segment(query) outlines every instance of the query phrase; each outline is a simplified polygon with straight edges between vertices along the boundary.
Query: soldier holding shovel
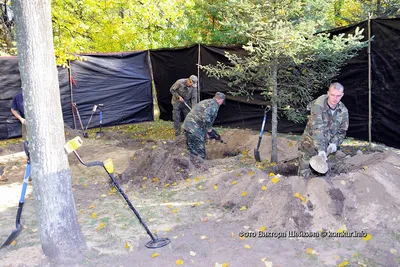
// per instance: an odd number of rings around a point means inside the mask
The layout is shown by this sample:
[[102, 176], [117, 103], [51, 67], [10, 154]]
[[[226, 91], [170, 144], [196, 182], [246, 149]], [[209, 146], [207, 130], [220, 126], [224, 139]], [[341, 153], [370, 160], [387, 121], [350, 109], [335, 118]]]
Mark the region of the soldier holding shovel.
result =
[[[299, 167], [298, 176], [309, 177], [311, 174], [310, 163], [312, 168], [318, 172], [323, 174], [327, 172], [327, 165], [326, 163], [328, 154], [336, 152], [338, 147], [342, 142], [346, 134], [349, 124], [349, 118], [348, 111], [344, 104], [340, 101], [344, 94], [344, 86], [337, 82], [330, 84], [328, 93], [319, 97], [311, 103], [311, 114], [299, 144]], [[314, 162], [317, 164], [313, 166]]]
[[197, 88], [198, 78], [194, 75], [189, 76], [191, 77], [187, 78], [180, 79], [175, 82], [170, 89], [172, 95], [172, 99], [171, 103], [173, 107], [174, 130], [176, 136], [179, 136], [181, 132], [181, 112], [185, 118], [189, 112], [188, 103], [193, 107], [197, 102]]

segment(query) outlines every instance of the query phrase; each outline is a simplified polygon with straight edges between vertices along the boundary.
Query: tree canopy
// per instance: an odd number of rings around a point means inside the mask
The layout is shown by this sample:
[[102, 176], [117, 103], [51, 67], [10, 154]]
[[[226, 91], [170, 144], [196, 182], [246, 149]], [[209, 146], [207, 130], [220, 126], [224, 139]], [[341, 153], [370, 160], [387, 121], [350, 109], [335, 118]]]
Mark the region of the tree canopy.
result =
[[[116, 52], [177, 47], [187, 46], [198, 43], [217, 45], [245, 44], [248, 40], [243, 34], [246, 25], [249, 19], [243, 12], [243, 8], [247, 5], [265, 3], [267, 1], [253, 0], [233, 0], [223, 1], [201, 0], [161, 0], [157, 1], [145, 0], [138, 1], [116, 0], [53, 0], [51, 4], [52, 11], [53, 37], [58, 65], [73, 57], [76, 53]], [[369, 12], [373, 12], [374, 16], [392, 17], [400, 14], [400, 0], [387, 1], [375, 0], [304, 0], [290, 2], [298, 8], [291, 11], [290, 21], [294, 22], [307, 21], [316, 21], [316, 30], [321, 31], [347, 25], [367, 19]], [[16, 55], [16, 50], [13, 6], [11, 0], [3, 0], [0, 4], [0, 55]], [[278, 7], [281, 1], [268, 1], [268, 5]]]

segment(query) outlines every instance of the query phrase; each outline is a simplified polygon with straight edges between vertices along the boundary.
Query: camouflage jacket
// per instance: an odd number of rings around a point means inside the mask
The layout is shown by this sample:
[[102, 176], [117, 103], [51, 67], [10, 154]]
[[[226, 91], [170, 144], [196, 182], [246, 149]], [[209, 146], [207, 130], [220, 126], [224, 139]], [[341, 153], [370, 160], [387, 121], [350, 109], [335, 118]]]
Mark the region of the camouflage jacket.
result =
[[180, 103], [178, 99], [179, 95], [180, 96], [184, 99], [186, 103], [192, 107], [197, 103], [197, 88], [193, 87], [188, 87], [186, 84], [187, 79], [185, 77], [184, 79], [180, 79], [178, 80], [171, 86], [170, 91], [172, 95], [172, 100], [171, 102], [173, 106], [176, 103]]
[[200, 102], [196, 105], [194, 107], [189, 113], [186, 117], [183, 124], [183, 128], [187, 131], [200, 137], [205, 136], [207, 130], [213, 129], [211, 128], [217, 115], [219, 109], [219, 105], [215, 99], [207, 99]]
[[300, 142], [302, 146], [312, 145], [318, 151], [325, 151], [330, 143], [335, 143], [338, 147], [342, 142], [346, 134], [349, 124], [349, 117], [348, 110], [342, 102], [339, 102], [335, 111], [332, 115], [327, 103], [328, 96], [326, 94], [317, 98], [311, 105], [311, 114], [303, 134]]

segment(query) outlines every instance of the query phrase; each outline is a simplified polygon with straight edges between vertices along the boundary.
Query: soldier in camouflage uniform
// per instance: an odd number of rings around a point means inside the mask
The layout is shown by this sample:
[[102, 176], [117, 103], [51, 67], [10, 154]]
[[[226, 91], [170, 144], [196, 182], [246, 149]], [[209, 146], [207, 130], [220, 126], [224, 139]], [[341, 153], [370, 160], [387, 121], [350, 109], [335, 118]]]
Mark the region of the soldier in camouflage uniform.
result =
[[172, 96], [172, 101], [171, 101], [173, 108], [174, 130], [176, 136], [180, 135], [181, 131], [181, 114], [182, 112], [185, 118], [189, 112], [189, 108], [185, 104], [189, 105], [192, 109], [197, 102], [197, 84], [198, 80], [196, 75], [192, 75], [188, 78], [180, 79], [175, 82], [170, 89]]
[[224, 103], [225, 99], [225, 95], [223, 93], [217, 92], [213, 98], [204, 100], [199, 103], [190, 111], [185, 120], [183, 124], [184, 132], [186, 137], [188, 149], [192, 154], [202, 157], [204, 160], [206, 157], [206, 132], [212, 139], [220, 140], [220, 137], [216, 131], [212, 127], [213, 124], [218, 112], [220, 105]]
[[344, 104], [340, 101], [344, 94], [344, 87], [339, 83], [335, 82], [330, 85], [327, 95], [323, 95], [319, 97], [311, 103], [311, 114], [299, 144], [299, 176], [308, 177], [311, 173], [309, 162], [310, 158], [316, 155], [321, 155], [326, 161], [327, 157], [327, 151], [333, 153], [337, 151], [337, 147], [341, 144], [346, 134], [349, 124], [349, 118], [348, 111]]

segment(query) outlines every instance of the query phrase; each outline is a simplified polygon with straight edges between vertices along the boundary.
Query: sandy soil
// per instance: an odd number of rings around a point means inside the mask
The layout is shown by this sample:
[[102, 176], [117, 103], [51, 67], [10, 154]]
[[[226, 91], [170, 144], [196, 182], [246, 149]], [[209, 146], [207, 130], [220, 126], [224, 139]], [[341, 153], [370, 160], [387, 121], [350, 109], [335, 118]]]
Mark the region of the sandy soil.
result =
[[[156, 236], [169, 238], [172, 242], [163, 248], [149, 249], [145, 246], [151, 239], [121, 196], [114, 190], [105, 172], [100, 168], [87, 168], [80, 164], [72, 154], [69, 158], [78, 220], [90, 250], [84, 262], [76, 266], [219, 266], [365, 266], [400, 266], [400, 157], [395, 150], [381, 146], [365, 147], [353, 141], [346, 142], [340, 152], [330, 158], [331, 169], [327, 176], [318, 176], [305, 180], [296, 175], [295, 158], [297, 154], [296, 137], [281, 136], [278, 143], [279, 165], [270, 164], [270, 135], [264, 134], [260, 150], [262, 163], [255, 162], [253, 152], [258, 140], [258, 133], [245, 130], [224, 130], [221, 135], [226, 144], [213, 141], [207, 146], [208, 159], [204, 162], [190, 155], [185, 148], [185, 141], [182, 137], [175, 140], [130, 140], [109, 132], [101, 139], [84, 139], [84, 143], [78, 152], [85, 161], [113, 159], [115, 167], [117, 180], [151, 231]], [[52, 266], [41, 250], [38, 227], [32, 192], [33, 180], [29, 186], [23, 213], [23, 231], [14, 244], [0, 251], [0, 266]], [[11, 157], [4, 154], [18, 151], [18, 144], [0, 151], [1, 180], [0, 185], [0, 240], [5, 240], [15, 227], [15, 218], [25, 164], [23, 155]], [[298, 235], [314, 235], [314, 237], [302, 237]], [[75, 137], [73, 132], [67, 138]], [[357, 237], [347, 237], [351, 234]]]

